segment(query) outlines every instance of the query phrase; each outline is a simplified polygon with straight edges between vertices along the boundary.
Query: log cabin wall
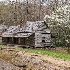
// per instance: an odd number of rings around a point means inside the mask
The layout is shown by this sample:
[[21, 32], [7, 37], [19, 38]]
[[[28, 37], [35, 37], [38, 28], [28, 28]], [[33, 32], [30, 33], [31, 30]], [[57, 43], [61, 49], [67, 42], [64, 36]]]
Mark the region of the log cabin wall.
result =
[[42, 33], [42, 46], [45, 47], [50, 47], [51, 43], [50, 45], [51, 41], [51, 34], [49, 33]]
[[30, 47], [34, 47], [35, 45], [35, 33], [34, 33], [28, 38], [28, 42]]
[[[35, 32], [35, 47], [49, 47], [51, 42], [51, 34], [50, 31], [44, 29], [44, 30], [40, 30], [40, 31]], [[45, 31], [44, 30], [45, 30]]]
[[41, 43], [42, 45], [41, 40], [42, 40], [41, 37], [41, 33], [40, 32], [36, 32], [35, 35], [35, 47], [42, 47], [42, 46]]

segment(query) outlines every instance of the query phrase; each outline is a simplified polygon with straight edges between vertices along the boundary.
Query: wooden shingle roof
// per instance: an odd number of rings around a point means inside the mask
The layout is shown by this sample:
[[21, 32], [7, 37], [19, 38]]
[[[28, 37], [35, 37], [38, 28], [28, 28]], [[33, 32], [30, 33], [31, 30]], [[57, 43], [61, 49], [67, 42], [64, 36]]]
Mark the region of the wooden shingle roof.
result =
[[10, 26], [8, 30], [7, 28], [7, 31], [3, 33], [3, 35], [1, 36], [6, 37], [28, 37], [34, 33], [38, 30], [40, 30], [47, 29], [46, 24], [45, 26], [44, 21], [38, 21], [34, 22], [26, 21], [28, 22], [24, 25], [26, 26], [19, 26], [21, 25], [15, 26]]

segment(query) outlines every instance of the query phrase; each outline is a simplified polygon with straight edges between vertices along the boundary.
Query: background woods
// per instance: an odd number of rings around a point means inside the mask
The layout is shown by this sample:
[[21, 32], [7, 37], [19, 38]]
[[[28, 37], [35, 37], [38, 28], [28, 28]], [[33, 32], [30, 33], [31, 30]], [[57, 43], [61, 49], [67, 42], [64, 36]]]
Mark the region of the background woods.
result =
[[9, 1], [7, 3], [3, 2], [0, 3], [0, 23], [3, 24], [1, 23], [11, 25], [15, 25], [19, 24], [24, 23], [27, 21], [34, 21], [39, 20], [43, 20], [44, 17], [47, 11], [46, 10], [48, 6], [44, 6], [42, 2], [43, 1], [37, 0], [39, 1], [35, 0], [31, 1], [32, 0], [23, 0], [22, 2], [17, 0], [15, 1], [11, 1], [7, 0]]

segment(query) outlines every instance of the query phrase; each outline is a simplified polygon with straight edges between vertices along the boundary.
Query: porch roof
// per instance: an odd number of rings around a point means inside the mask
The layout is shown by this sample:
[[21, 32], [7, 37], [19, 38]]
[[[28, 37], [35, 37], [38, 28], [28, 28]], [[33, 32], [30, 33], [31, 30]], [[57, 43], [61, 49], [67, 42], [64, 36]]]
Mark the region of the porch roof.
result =
[[2, 37], [13, 37], [15, 32], [16, 34], [17, 32], [17, 26], [10, 26], [7, 30], [7, 31], [2, 34]]
[[19, 34], [15, 35], [15, 37], [28, 37], [34, 33], [17, 33]]

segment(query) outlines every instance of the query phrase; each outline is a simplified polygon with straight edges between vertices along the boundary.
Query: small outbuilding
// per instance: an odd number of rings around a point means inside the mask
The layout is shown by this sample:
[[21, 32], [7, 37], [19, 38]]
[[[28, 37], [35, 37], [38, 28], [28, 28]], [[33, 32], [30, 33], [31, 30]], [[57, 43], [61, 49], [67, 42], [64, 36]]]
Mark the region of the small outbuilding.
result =
[[2, 34], [7, 30], [7, 26], [6, 25], [2, 25], [1, 23], [0, 28], [0, 44], [2, 44]]

